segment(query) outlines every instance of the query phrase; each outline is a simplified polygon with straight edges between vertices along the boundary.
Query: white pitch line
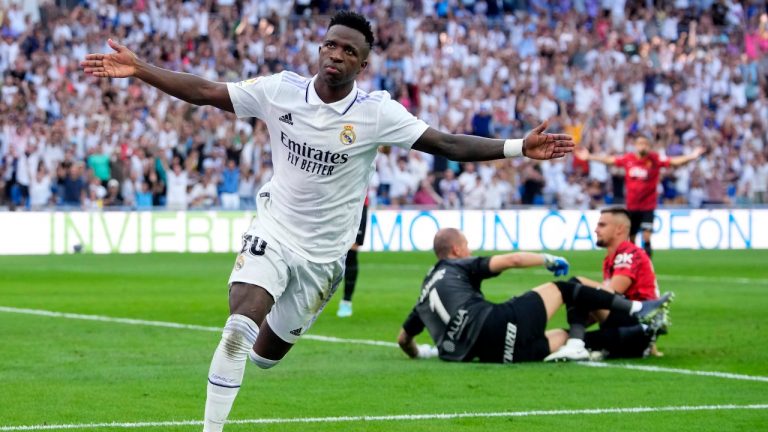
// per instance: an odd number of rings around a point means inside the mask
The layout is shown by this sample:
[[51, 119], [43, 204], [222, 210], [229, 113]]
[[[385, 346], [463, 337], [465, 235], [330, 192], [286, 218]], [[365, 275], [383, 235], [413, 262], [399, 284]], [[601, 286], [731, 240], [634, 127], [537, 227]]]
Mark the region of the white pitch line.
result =
[[619, 368], [652, 372], [661, 372], [674, 373], [688, 375], [705, 376], [741, 380], [763, 382], [768, 382], [768, 377], [747, 375], [722, 372], [689, 370], [685, 369], [663, 367], [642, 365], [624, 364], [619, 363], [617, 364], [601, 362], [578, 362], [579, 365], [594, 367], [608, 367]]
[[[0, 306], [0, 312], [15, 313], [40, 316], [106, 322], [133, 325], [195, 330], [214, 332], [220, 332], [224, 329], [220, 327], [205, 326], [168, 322], [136, 319], [111, 317], [105, 316], [70, 313], [33, 309]], [[301, 337], [305, 339], [316, 340], [325, 342], [392, 347], [399, 347], [396, 343], [392, 342], [358, 339], [347, 339], [325, 336], [308, 334]]]
[[[370, 416], [355, 416], [253, 419], [231, 420], [226, 424], [268, 424], [313, 423], [363, 422], [394, 421], [445, 420], [468, 418], [498, 418], [544, 416], [590, 415], [615, 414], [631, 414], [665, 412], [685, 412], [739, 410], [763, 410], [768, 409], [768, 404], [759, 404], [739, 405], [729, 404], [727, 405], [670, 406], [656, 407], [601, 408], [574, 410], [542, 410], [475, 413], [451, 413], [417, 414]], [[129, 428], [195, 426], [202, 425], [203, 421], [195, 420], [177, 421], [121, 423], [117, 422], [107, 423], [45, 425], [11, 426], [0, 426], [0, 431], [27, 431], [52, 430], [111, 428]]]
[[[217, 332], [221, 332], [222, 328], [218, 327], [194, 325], [168, 322], [101, 316], [50, 311], [46, 310], [19, 308], [0, 306], [0, 312], [15, 313], [59, 318], [76, 319], [134, 325]], [[608, 367], [638, 370], [653, 372], [672, 373], [740, 380], [763, 382], [768, 382], [768, 377], [747, 375], [723, 372], [707, 371], [700, 371], [683, 369], [627, 364], [618, 364], [598, 362], [579, 362], [580, 365], [595, 367]], [[394, 348], [399, 346], [395, 343], [383, 341], [359, 339], [349, 339], [311, 334], [302, 336], [302, 338], [324, 342], [390, 347]]]

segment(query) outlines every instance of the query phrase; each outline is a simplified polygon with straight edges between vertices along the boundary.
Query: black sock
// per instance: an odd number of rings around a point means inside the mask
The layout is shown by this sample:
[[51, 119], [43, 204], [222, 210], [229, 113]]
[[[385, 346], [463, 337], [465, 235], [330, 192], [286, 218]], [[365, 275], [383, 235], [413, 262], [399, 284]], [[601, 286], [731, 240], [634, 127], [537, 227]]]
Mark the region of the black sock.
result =
[[630, 313], [632, 306], [632, 301], [617, 295], [580, 284], [562, 281], [556, 281], [555, 284], [561, 292], [564, 302], [569, 308], [574, 307], [588, 311], [602, 309], [608, 309], [614, 311], [620, 311]]
[[344, 286], [344, 293], [343, 300], [347, 301], [351, 301], [355, 288], [356, 281], [358, 273], [358, 267], [357, 250], [349, 250], [346, 257], [345, 263]]
[[569, 325], [569, 338], [584, 339], [586, 331], [586, 327], [588, 319], [589, 313], [588, 311], [574, 306], [570, 306], [566, 309], [567, 317], [567, 321]]

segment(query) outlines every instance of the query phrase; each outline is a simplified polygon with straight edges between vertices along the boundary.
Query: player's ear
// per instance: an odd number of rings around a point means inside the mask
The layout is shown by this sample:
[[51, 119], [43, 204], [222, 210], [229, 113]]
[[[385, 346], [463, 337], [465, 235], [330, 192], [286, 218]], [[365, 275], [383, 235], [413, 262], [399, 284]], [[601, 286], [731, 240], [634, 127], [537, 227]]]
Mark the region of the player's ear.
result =
[[366, 68], [368, 64], [368, 62], [367, 61], [363, 61], [361, 64], [361, 68], [360, 71], [364, 71]]

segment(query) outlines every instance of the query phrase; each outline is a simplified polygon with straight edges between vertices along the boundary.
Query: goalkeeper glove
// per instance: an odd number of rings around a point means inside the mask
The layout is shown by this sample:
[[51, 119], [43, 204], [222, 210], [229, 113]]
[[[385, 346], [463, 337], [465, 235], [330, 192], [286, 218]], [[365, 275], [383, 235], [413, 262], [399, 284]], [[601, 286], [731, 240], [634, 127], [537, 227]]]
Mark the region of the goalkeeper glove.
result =
[[432, 358], [438, 356], [438, 349], [434, 346], [427, 344], [422, 344], [417, 346], [418, 350], [417, 358], [424, 359]]
[[543, 254], [544, 258], [544, 262], [546, 269], [554, 273], [554, 276], [563, 276], [567, 274], [569, 270], [569, 263], [565, 258], [548, 254]]

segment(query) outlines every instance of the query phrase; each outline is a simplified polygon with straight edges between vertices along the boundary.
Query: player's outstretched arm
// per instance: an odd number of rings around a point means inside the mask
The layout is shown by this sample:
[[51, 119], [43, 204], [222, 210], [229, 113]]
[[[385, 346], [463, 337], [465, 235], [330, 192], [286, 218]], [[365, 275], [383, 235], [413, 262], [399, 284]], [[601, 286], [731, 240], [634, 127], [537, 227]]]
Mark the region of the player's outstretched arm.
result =
[[603, 163], [603, 164], [612, 165], [614, 164], [616, 160], [614, 156], [604, 155], [594, 155], [589, 152], [589, 150], [583, 147], [581, 147], [574, 152], [575, 156], [582, 160], [595, 161]]
[[534, 128], [523, 140], [500, 140], [468, 135], [444, 133], [429, 127], [414, 144], [412, 148], [424, 152], [443, 156], [455, 161], [480, 161], [500, 159], [507, 157], [524, 156], [534, 159], [543, 160], [560, 158], [573, 151], [574, 144], [571, 136], [563, 134], [546, 134], [547, 121]]
[[524, 268], [536, 266], [544, 266], [556, 276], [561, 276], [567, 274], [569, 269], [569, 263], [565, 258], [548, 254], [525, 252], [516, 252], [492, 256], [489, 262], [489, 268], [493, 273], [498, 273], [511, 268]]
[[231, 112], [235, 112], [225, 83], [213, 82], [191, 74], [171, 71], [148, 64], [140, 59], [126, 47], [108, 39], [108, 44], [116, 52], [107, 54], [87, 54], [85, 58], [80, 64], [86, 74], [102, 78], [113, 78], [136, 77], [170, 95], [196, 105], [210, 105]]
[[696, 147], [692, 153], [688, 155], [684, 155], [670, 158], [670, 166], [677, 167], [688, 163], [699, 158], [703, 154], [705, 153], [705, 149], [702, 147]]

